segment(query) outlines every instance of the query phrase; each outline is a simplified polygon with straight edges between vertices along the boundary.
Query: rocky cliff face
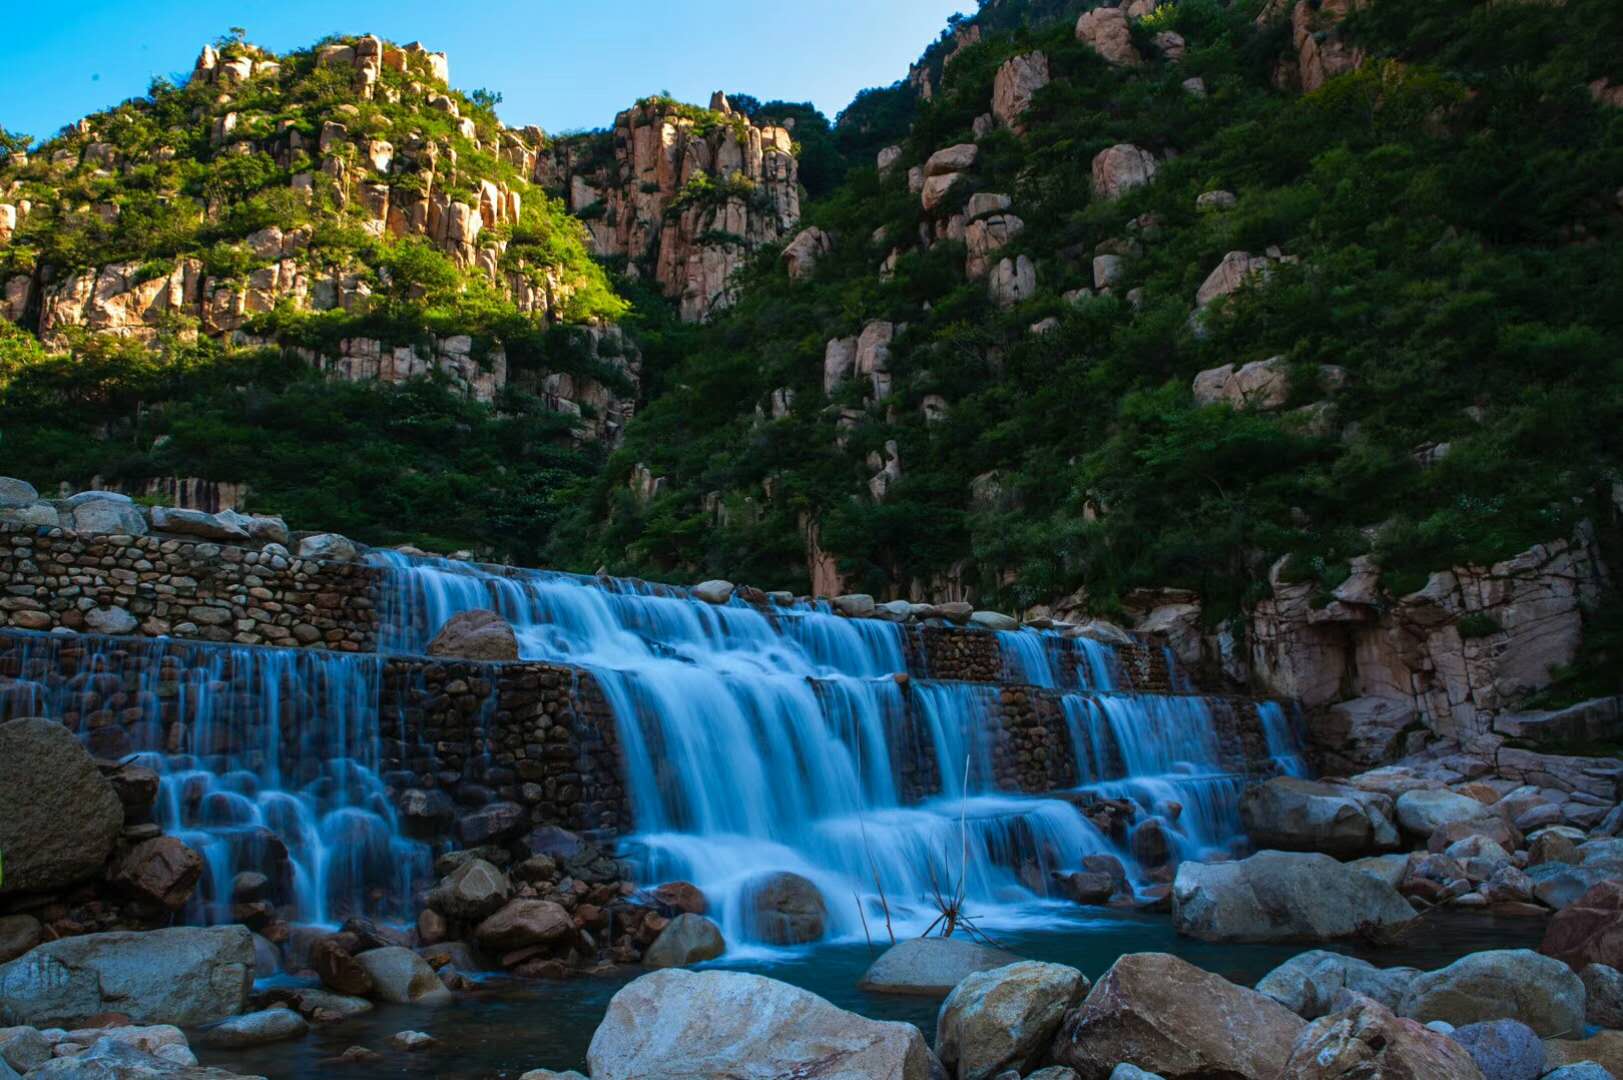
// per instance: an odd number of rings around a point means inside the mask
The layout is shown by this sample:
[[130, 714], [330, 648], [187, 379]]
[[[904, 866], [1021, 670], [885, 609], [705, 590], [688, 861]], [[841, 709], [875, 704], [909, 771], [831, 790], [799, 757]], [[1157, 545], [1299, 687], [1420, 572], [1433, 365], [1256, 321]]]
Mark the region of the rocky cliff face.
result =
[[[580, 319], [580, 292], [602, 281], [596, 269], [551, 258], [544, 248], [566, 219], [530, 181], [546, 142], [538, 128], [508, 129], [449, 86], [447, 58], [414, 43], [400, 48], [369, 35], [281, 58], [247, 44], [203, 48], [185, 88], [161, 91], [145, 111], [131, 106], [84, 120], [36, 159], [0, 176], [0, 249], [29, 242], [23, 226], [82, 229], [115, 242], [88, 244], [78, 265], [18, 258], [0, 266], [0, 313], [37, 333], [51, 347], [65, 347], [76, 330], [155, 343], [167, 334], [204, 335], [241, 345], [285, 343], [263, 316], [348, 315], [359, 321], [394, 299], [422, 298], [433, 284], [402, 280], [413, 272], [396, 254], [400, 242], [425, 244], [444, 255], [461, 276], [460, 289], [490, 290], [514, 315], [542, 328]], [[407, 342], [354, 333], [298, 353], [336, 377], [398, 382], [436, 370], [481, 401], [491, 401], [509, 381], [509, 359], [500, 344], [478, 349], [469, 333], [432, 332]], [[613, 392], [601, 381], [573, 373], [531, 372], [561, 412], [593, 410], [582, 434], [613, 438], [630, 415], [640, 366], [632, 349], [618, 348], [610, 365], [632, 396]], [[171, 237], [142, 235], [147, 244], [116, 241], [135, 232], [125, 219], [151, 210], [127, 194], [155, 186], [168, 214], [212, 246], [168, 256]], [[234, 178], [252, 176], [254, 207], [245, 211]], [[175, 164], [209, 172], [201, 185], [172, 171]], [[277, 220], [241, 235], [240, 221], [257, 216]], [[103, 193], [89, 208], [73, 205], [86, 189]], [[96, 254], [123, 247], [130, 256], [101, 262]]]
[[662, 99], [648, 99], [618, 115], [609, 135], [561, 141], [536, 160], [536, 180], [565, 192], [570, 210], [586, 220], [598, 256], [626, 258], [629, 272], [651, 278], [667, 296], [677, 301], [684, 321], [702, 321], [732, 303], [731, 275], [757, 247], [789, 238], [801, 217], [798, 169], [791, 132], [776, 125], [757, 126], [735, 111], [719, 91], [705, 110]]

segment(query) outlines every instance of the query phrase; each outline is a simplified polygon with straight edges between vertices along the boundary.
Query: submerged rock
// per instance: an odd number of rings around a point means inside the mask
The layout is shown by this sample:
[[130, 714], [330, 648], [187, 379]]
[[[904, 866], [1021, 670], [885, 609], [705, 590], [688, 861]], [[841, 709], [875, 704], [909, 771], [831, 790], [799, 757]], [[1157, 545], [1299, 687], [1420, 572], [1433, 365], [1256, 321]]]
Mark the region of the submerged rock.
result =
[[1021, 958], [1012, 953], [959, 938], [922, 938], [901, 941], [887, 949], [870, 967], [859, 982], [859, 988], [870, 992], [944, 998], [969, 975], [1019, 962]]
[[1414, 909], [1387, 883], [1320, 854], [1265, 851], [1234, 863], [1185, 863], [1180, 866], [1172, 889], [1173, 923], [1179, 933], [1211, 941], [1325, 941], [1396, 929], [1416, 918]]
[[289, 1008], [274, 1008], [229, 1018], [199, 1032], [197, 1038], [200, 1045], [218, 1049], [230, 1049], [256, 1046], [303, 1037], [309, 1030], [309, 1025], [303, 1016]]
[[1094, 986], [1080, 1006], [1068, 1013], [1052, 1049], [1053, 1060], [1076, 1070], [1082, 1080], [1107, 1080], [1116, 1064], [1124, 1061], [1170, 1077], [1221, 1076], [1274, 1077], [1306, 1022], [1270, 998], [1231, 983], [1167, 953], [1139, 953], [1122, 956]]
[[944, 1067], [954, 1071], [958, 1080], [988, 1080], [1005, 1069], [1028, 1070], [1043, 1058], [1067, 1011], [1080, 1001], [1090, 985], [1080, 971], [1063, 965], [1025, 961], [965, 976], [943, 1003], [937, 1021], [935, 1049]]
[[615, 994], [587, 1052], [592, 1080], [707, 1080], [717, 1077], [763, 1080], [771, 1077], [814, 1076], [821, 1080], [933, 1080], [941, 1069], [918, 1028], [908, 1023], [874, 1021], [840, 1009], [810, 992], [761, 976], [738, 972], [671, 969], [642, 976]]

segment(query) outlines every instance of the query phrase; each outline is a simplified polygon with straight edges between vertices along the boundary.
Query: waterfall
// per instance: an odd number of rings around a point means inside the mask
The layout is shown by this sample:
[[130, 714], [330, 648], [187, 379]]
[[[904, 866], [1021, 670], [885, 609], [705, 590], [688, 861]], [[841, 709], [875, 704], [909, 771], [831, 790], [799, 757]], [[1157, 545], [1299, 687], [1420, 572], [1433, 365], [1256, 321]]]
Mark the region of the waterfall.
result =
[[[994, 921], [1019, 922], [1041, 905], [1050, 870], [1074, 869], [1083, 855], [1113, 850], [1096, 828], [1064, 801], [996, 792], [992, 739], [999, 692], [994, 686], [909, 679], [902, 628], [886, 621], [845, 619], [816, 603], [757, 609], [736, 598], [721, 606], [697, 600], [682, 590], [621, 580], [491, 567], [381, 553], [375, 556], [389, 571], [385, 639], [392, 648], [419, 652], [445, 619], [470, 608], [493, 608], [513, 623], [523, 658], [581, 666], [591, 671], [616, 717], [636, 831], [620, 845], [646, 882], [686, 879], [703, 889], [729, 941], [749, 942], [750, 897], [763, 872], [790, 870], [816, 883], [826, 899], [832, 937], [857, 938], [885, 920], [884, 904], [898, 933], [922, 931], [936, 915], [930, 902], [937, 887], [946, 892], [962, 873], [971, 910]], [[917, 744], [930, 751], [929, 797], [910, 799], [903, 787], [912, 763], [900, 757], [910, 696]], [[1033, 655], [1046, 656], [1047, 637]]]
[[1272, 701], [1261, 701], [1256, 705], [1271, 759], [1284, 775], [1296, 777], [1307, 776], [1308, 772], [1297, 724], [1287, 717], [1284, 707], [1280, 703]]
[[1003, 662], [1005, 680], [1011, 683], [1054, 689], [1114, 690], [1119, 686], [1118, 668], [1112, 647], [1086, 637], [1069, 638], [1050, 631], [997, 631], [997, 639]]
[[160, 776], [154, 821], [203, 855], [208, 870], [188, 913], [194, 921], [232, 922], [232, 881], [240, 870], [258, 871], [269, 879], [269, 899], [305, 923], [332, 923], [354, 912], [409, 918], [412, 890], [428, 876], [432, 854], [426, 846], [402, 837], [385, 784], [380, 776], [379, 657], [270, 647], [181, 643], [166, 639], [129, 639], [82, 635], [14, 634], [0, 717], [39, 715], [65, 722], [88, 740], [94, 752], [150, 768]]

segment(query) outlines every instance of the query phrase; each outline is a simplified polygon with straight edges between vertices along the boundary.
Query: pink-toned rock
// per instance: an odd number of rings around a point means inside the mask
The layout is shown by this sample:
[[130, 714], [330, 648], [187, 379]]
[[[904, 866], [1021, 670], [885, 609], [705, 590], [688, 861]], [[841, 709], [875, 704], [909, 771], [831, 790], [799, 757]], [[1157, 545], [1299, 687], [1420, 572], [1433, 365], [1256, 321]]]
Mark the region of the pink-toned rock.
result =
[[994, 80], [992, 115], [1002, 124], [1018, 133], [1024, 132], [1023, 116], [1030, 106], [1033, 96], [1051, 80], [1048, 57], [1043, 52], [1033, 52], [1012, 57], [999, 68]]
[[800, 232], [785, 248], [781, 257], [791, 280], [798, 281], [810, 275], [814, 270], [818, 260], [832, 251], [833, 247], [832, 237], [821, 228], [811, 227]]
[[1398, 1017], [1389, 1008], [1362, 994], [1351, 993], [1351, 1003], [1339, 1011], [1316, 1020], [1297, 1037], [1282, 1073], [1273, 1073], [1281, 1080], [1346, 1080], [1353, 1077], [1379, 1077], [1383, 1080], [1481, 1080], [1482, 1074], [1467, 1050], [1462, 1045], [1414, 1020]]
[[1076, 38], [1092, 47], [1106, 62], [1116, 66], [1137, 66], [1144, 61], [1134, 46], [1125, 12], [1119, 8], [1099, 7], [1084, 13], [1076, 24]]
[[193, 892], [204, 868], [203, 858], [194, 850], [174, 836], [160, 836], [137, 845], [125, 858], [119, 869], [116, 880], [119, 886], [137, 898], [174, 912], [183, 908]]
[[1104, 199], [1115, 199], [1130, 190], [1148, 183], [1158, 170], [1155, 156], [1143, 148], [1130, 144], [1119, 144], [1102, 151], [1094, 157], [1091, 168], [1093, 189], [1096, 195]]
[[492, 661], [518, 660], [519, 653], [515, 632], [509, 623], [497, 612], [486, 610], [475, 610], [458, 613], [448, 620], [428, 646], [427, 652], [429, 656]]

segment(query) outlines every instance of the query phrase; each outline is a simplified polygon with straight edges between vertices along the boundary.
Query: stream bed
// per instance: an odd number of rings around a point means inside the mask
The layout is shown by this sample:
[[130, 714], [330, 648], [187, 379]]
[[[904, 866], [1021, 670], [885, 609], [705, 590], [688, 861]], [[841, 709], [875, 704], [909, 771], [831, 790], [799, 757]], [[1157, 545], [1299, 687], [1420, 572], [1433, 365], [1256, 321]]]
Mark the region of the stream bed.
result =
[[[242, 1051], [200, 1051], [201, 1063], [274, 1080], [414, 1076], [467, 1080], [516, 1077], [531, 1068], [584, 1069], [587, 1048], [613, 994], [643, 971], [634, 967], [614, 976], [555, 982], [515, 981], [495, 976], [451, 1006], [435, 1009], [387, 1005], [356, 1019], [314, 1027], [306, 1039]], [[997, 944], [1024, 957], [1076, 966], [1094, 981], [1124, 952], [1166, 951], [1247, 986], [1306, 946], [1210, 944], [1175, 935], [1166, 916], [1088, 910], [1057, 917], [1047, 929], [997, 934]], [[882, 948], [860, 944], [823, 946], [764, 958], [758, 954], [734, 964], [722, 959], [703, 967], [752, 971], [811, 990], [841, 1007], [872, 1018], [916, 1023], [933, 1042], [937, 1000], [866, 993], [856, 987], [860, 977]], [[1419, 921], [1403, 943], [1377, 950], [1354, 944], [1337, 948], [1382, 966], [1441, 967], [1472, 951], [1538, 946], [1545, 920], [1442, 913]], [[425, 1032], [440, 1041], [428, 1051], [409, 1053], [388, 1050], [385, 1039], [408, 1028]], [[357, 1044], [383, 1053], [382, 1059], [364, 1063], [336, 1061], [339, 1054]]]

